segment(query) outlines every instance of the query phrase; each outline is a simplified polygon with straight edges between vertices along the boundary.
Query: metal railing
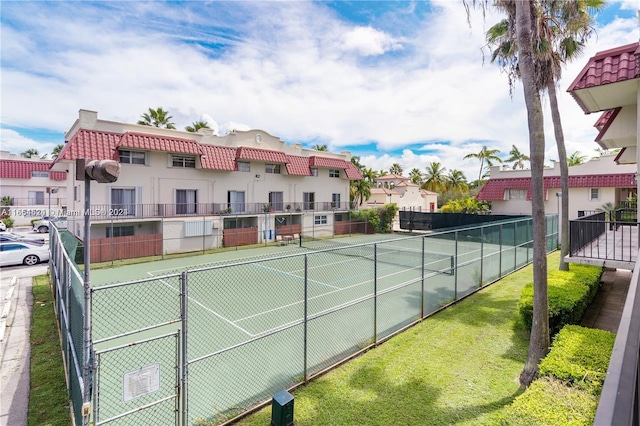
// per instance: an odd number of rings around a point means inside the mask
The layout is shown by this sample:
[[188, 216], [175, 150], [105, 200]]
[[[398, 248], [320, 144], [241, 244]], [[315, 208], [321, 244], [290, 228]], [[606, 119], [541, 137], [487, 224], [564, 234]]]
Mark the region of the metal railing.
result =
[[[588, 216], [581, 217], [569, 222], [569, 235], [570, 257], [594, 259], [605, 261], [632, 263], [636, 261], [638, 248], [638, 229], [637, 222], [632, 222], [613, 220], [607, 220], [608, 213], [598, 212]], [[621, 263], [618, 267], [625, 267]]]

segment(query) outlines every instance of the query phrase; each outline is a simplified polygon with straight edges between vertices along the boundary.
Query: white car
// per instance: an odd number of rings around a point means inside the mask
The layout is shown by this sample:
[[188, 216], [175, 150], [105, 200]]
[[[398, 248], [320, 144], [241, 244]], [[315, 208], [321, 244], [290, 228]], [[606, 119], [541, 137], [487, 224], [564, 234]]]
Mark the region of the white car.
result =
[[49, 233], [50, 221], [54, 222], [56, 227], [66, 229], [67, 225], [67, 221], [65, 217], [57, 218], [52, 218], [50, 219], [46, 217], [33, 223], [32, 230], [41, 233]]
[[2, 221], [0, 221], [0, 231], [6, 231], [7, 229], [6, 224]]
[[48, 246], [39, 246], [15, 242], [0, 243], [0, 266], [19, 265], [32, 265], [49, 260], [49, 250]]

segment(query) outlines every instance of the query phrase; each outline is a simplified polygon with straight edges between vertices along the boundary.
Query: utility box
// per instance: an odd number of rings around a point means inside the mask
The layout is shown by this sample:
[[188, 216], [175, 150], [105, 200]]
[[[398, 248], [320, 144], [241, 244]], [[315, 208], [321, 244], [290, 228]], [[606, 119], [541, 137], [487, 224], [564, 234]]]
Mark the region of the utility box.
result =
[[272, 401], [272, 415], [271, 426], [290, 426], [294, 424], [294, 396], [285, 390], [283, 390], [274, 395]]

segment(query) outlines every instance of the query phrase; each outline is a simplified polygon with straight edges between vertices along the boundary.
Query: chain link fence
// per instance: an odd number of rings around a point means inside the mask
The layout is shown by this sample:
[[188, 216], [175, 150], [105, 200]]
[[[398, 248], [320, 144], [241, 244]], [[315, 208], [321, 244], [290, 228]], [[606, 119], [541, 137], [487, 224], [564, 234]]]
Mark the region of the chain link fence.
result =
[[[532, 261], [532, 225], [530, 217], [512, 220], [437, 233], [348, 244], [302, 235], [299, 250], [282, 252], [278, 258], [273, 255], [208, 264], [142, 280], [128, 281], [114, 269], [113, 283], [91, 287], [89, 298], [83, 299], [81, 274], [73, 259], [73, 247], [64, 245], [59, 230], [52, 232], [52, 258], [71, 400], [77, 425], [88, 422], [91, 416], [82, 411], [83, 367], [92, 372], [87, 380], [92, 392], [92, 421], [97, 424], [219, 424], [261, 405], [281, 389], [290, 389], [379, 343], [437, 311]], [[91, 314], [91, 365], [82, 366], [82, 335], [76, 337], [84, 314]], [[558, 242], [556, 215], [547, 217], [547, 251], [555, 250]]]

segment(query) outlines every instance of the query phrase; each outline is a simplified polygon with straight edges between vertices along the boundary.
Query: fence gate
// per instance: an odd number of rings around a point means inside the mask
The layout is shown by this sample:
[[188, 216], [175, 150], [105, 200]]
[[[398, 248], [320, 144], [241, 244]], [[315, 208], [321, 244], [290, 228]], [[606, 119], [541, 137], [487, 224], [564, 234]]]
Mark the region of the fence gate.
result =
[[94, 422], [96, 426], [105, 424], [114, 425], [179, 425], [180, 417], [179, 402], [180, 386], [179, 373], [180, 369], [179, 332], [171, 333], [95, 351], [96, 368], [93, 395]]

